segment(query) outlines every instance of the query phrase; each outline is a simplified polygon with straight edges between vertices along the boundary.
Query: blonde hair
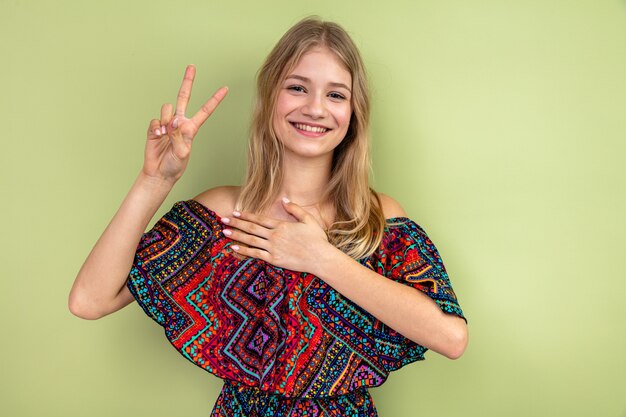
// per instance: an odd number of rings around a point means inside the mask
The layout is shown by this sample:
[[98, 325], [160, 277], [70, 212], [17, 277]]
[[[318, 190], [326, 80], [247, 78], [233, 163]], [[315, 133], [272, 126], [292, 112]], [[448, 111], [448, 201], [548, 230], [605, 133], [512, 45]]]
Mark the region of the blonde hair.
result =
[[332, 22], [325, 22], [316, 17], [309, 17], [299, 22], [287, 31], [269, 54], [257, 75], [257, 94], [249, 141], [247, 173], [237, 204], [243, 210], [249, 209], [258, 212], [264, 212], [277, 199], [282, 180], [283, 147], [273, 128], [273, 117], [280, 85], [289, 70], [296, 66], [302, 56], [313, 48], [326, 47], [336, 55], [350, 73], [352, 78], [351, 104], [353, 111], [346, 136], [334, 150], [330, 180], [321, 201], [333, 202], [336, 214], [334, 221], [327, 232], [329, 242], [356, 260], [373, 254], [381, 242], [385, 223], [379, 196], [369, 185], [370, 158], [369, 149], [369, 125], [370, 109], [368, 84], [364, 66], [358, 50], [352, 40], [342, 27]]

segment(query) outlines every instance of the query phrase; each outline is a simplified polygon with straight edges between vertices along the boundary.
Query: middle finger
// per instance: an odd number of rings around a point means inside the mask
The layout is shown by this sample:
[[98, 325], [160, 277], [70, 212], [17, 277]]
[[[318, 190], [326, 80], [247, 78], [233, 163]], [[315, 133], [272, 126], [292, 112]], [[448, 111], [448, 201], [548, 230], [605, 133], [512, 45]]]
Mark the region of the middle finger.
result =
[[233, 240], [237, 242], [240, 242], [252, 247], [263, 249], [269, 252], [269, 249], [271, 245], [269, 241], [258, 236], [252, 235], [236, 229], [224, 229], [223, 231], [224, 235]]
[[195, 74], [195, 65], [188, 65], [186, 69], [183, 81], [178, 95], [176, 107], [176, 116], [184, 116], [185, 114], [187, 105], [191, 94], [192, 86], [194, 80]]
[[229, 227], [238, 229], [248, 233], [249, 234], [261, 237], [268, 240], [272, 230], [265, 227], [256, 223], [244, 219], [233, 217], [229, 218], [222, 218], [222, 222], [229, 226]]

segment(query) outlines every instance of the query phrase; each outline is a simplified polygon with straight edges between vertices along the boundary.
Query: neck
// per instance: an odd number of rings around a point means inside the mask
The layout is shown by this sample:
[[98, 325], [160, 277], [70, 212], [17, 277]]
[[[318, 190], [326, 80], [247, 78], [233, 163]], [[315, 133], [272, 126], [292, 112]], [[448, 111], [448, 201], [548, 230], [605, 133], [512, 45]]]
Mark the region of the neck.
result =
[[303, 207], [316, 207], [319, 209], [325, 202], [321, 201], [324, 191], [327, 189], [330, 178], [330, 172], [332, 160], [332, 154], [330, 158], [310, 159], [293, 158], [293, 156], [286, 154], [284, 159], [283, 168], [283, 179], [278, 198], [287, 197], [293, 202]]

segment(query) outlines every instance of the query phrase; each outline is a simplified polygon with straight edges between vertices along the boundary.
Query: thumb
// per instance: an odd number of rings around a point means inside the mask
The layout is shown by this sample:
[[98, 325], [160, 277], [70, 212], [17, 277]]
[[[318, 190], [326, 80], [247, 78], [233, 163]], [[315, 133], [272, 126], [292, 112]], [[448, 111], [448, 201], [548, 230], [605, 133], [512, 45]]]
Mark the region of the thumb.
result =
[[299, 222], [306, 222], [309, 214], [302, 208], [285, 197], [283, 197], [282, 200], [283, 206], [287, 212], [294, 216]]

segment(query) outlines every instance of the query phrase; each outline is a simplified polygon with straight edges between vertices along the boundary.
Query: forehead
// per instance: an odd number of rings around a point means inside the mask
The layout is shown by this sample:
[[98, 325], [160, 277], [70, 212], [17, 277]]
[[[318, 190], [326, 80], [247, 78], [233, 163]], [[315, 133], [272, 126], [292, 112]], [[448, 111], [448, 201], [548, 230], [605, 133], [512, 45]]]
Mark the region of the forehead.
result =
[[308, 78], [313, 75], [317, 78], [326, 77], [334, 78], [331, 82], [342, 82], [351, 84], [352, 77], [349, 70], [336, 53], [326, 47], [315, 47], [303, 53], [301, 57], [295, 62], [291, 66], [285, 73], [284, 79], [293, 74], [304, 75]]

